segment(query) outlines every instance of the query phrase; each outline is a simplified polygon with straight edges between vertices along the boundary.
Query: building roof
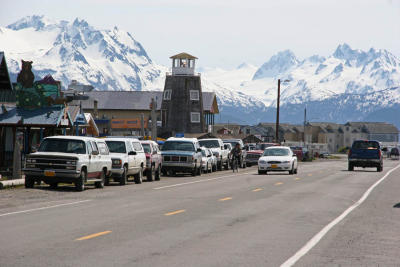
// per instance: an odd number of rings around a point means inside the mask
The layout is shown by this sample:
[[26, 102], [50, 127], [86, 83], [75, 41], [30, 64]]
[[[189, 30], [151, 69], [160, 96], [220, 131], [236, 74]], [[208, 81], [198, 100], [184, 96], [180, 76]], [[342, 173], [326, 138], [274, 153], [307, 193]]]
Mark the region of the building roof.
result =
[[[150, 104], [152, 98], [156, 99], [157, 103], [157, 110], [160, 110], [162, 101], [163, 93], [162, 91], [93, 91], [89, 92], [84, 92], [85, 95], [89, 96], [89, 100], [82, 100], [82, 109], [94, 109], [94, 101], [97, 100], [97, 110], [150, 110]], [[213, 113], [219, 113], [215, 92], [203, 92], [203, 106], [204, 110]], [[79, 101], [74, 101], [73, 105], [79, 105]]]
[[389, 123], [383, 122], [349, 122], [344, 125], [353, 127], [360, 131], [363, 132], [371, 134], [398, 134], [399, 132], [398, 128], [394, 125]]
[[[20, 124], [26, 126], [59, 126], [62, 118], [64, 114], [64, 107], [45, 107], [31, 110], [15, 107], [9, 108], [8, 110], [6, 106], [7, 112], [0, 108], [0, 125], [15, 125]], [[72, 123], [68, 113], [68, 125], [69, 127]]]
[[197, 59], [197, 57], [196, 57], [184, 52], [183, 52], [181, 53], [180, 53], [176, 55], [169, 57], [172, 59]]

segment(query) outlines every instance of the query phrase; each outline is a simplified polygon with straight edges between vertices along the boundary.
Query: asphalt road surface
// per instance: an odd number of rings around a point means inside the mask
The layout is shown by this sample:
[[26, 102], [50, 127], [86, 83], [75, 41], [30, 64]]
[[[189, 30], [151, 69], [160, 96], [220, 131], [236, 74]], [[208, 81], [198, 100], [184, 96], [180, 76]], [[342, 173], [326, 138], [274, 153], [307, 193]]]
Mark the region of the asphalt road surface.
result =
[[[171, 266], [281, 266], [354, 266], [377, 265], [381, 266], [400, 265], [400, 170], [398, 161], [385, 160], [383, 172], [379, 173], [374, 169], [357, 169], [353, 172], [347, 172], [347, 161], [322, 160], [317, 162], [300, 164], [297, 176], [281, 173], [258, 175], [256, 167], [239, 170], [237, 174], [230, 171], [224, 171], [198, 177], [164, 177], [158, 182], [145, 182], [140, 185], [130, 184], [123, 187], [116, 185], [96, 190], [91, 186], [83, 192], [74, 192], [73, 187], [65, 186], [51, 191], [46, 185], [31, 189], [0, 190], [0, 266]], [[374, 190], [366, 191], [375, 185]]]

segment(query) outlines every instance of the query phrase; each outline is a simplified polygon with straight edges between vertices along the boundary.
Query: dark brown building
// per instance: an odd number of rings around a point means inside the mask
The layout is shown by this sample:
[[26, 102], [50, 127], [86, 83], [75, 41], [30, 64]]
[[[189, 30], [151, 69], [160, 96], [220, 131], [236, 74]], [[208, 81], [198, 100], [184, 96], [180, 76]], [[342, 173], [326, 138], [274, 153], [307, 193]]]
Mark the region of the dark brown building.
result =
[[171, 57], [172, 61], [172, 73], [167, 74], [164, 89], [161, 110], [163, 128], [161, 133], [173, 136], [177, 133], [202, 133], [206, 131], [205, 126], [205, 121], [203, 105], [203, 98], [200, 74], [195, 74], [195, 61], [197, 58], [186, 53], [181, 53]]

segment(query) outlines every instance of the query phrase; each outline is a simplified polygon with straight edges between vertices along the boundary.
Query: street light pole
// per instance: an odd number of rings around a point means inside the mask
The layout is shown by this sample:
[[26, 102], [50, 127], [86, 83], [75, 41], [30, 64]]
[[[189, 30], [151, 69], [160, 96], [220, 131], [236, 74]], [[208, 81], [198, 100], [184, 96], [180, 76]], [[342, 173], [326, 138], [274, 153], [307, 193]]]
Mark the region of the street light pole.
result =
[[276, 121], [276, 131], [275, 135], [276, 143], [280, 143], [279, 140], [279, 118], [280, 102], [280, 86], [281, 82], [279, 78], [278, 81], [278, 85], [277, 100], [277, 104]]

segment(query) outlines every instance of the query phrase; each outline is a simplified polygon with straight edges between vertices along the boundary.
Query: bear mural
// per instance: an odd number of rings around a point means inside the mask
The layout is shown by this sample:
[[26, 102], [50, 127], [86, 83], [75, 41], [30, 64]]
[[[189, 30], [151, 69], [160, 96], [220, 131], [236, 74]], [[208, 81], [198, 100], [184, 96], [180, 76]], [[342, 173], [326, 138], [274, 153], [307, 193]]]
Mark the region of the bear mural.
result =
[[17, 79], [17, 83], [14, 88], [16, 92], [16, 104], [18, 107], [29, 108], [29, 109], [45, 107], [56, 105], [64, 105], [67, 99], [61, 98], [60, 87], [60, 82], [53, 79], [50, 74], [43, 79], [39, 81], [34, 81], [34, 76], [32, 70], [32, 61], [26, 61], [22, 60], [22, 66], [21, 71], [18, 75]]

